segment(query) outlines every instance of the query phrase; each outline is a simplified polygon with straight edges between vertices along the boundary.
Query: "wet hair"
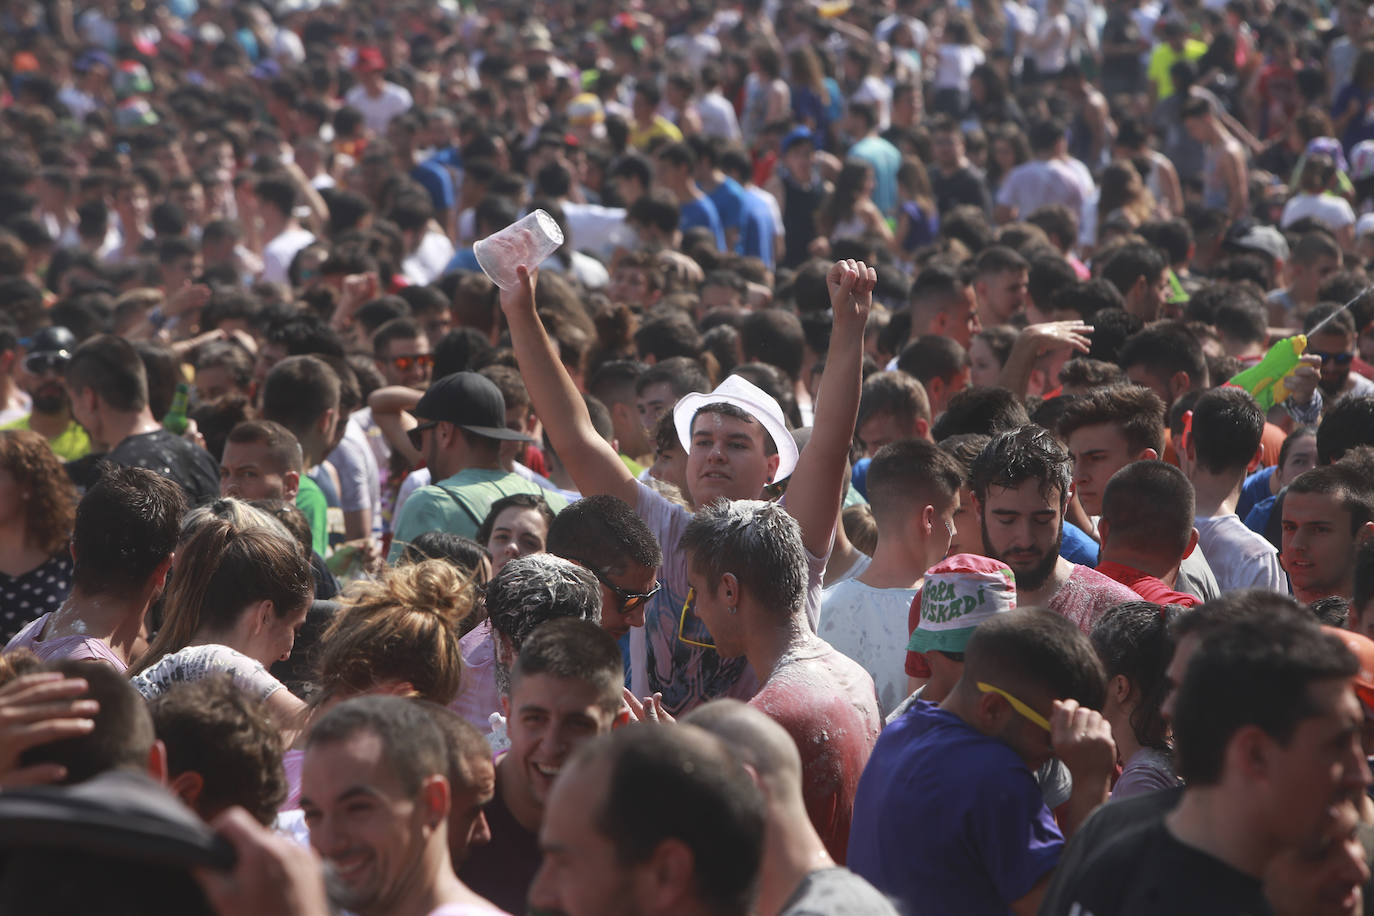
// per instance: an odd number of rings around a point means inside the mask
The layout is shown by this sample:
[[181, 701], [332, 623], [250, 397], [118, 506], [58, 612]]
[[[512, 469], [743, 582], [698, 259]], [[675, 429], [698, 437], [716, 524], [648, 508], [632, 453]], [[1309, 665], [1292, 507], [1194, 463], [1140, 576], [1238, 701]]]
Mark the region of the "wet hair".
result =
[[378, 580], [353, 582], [341, 598], [342, 607], [321, 639], [317, 668], [317, 705], [330, 698], [359, 695], [386, 683], [409, 683], [415, 697], [446, 705], [457, 696], [462, 665], [459, 637], [459, 623], [473, 608], [474, 592], [469, 579], [453, 566], [440, 560], [430, 560], [387, 569]]
[[1146, 388], [1130, 385], [1119, 385], [1090, 391], [1066, 406], [1058, 421], [1057, 428], [1060, 438], [1066, 441], [1077, 430], [1090, 426], [1111, 424], [1123, 435], [1130, 454], [1137, 455], [1148, 447], [1161, 456], [1164, 450], [1165, 432], [1164, 428], [1165, 410], [1164, 404], [1155, 393]]
[[546, 552], [515, 558], [509, 561], [486, 587], [486, 605], [494, 630], [508, 639], [517, 653], [533, 630], [546, 621], [560, 617], [572, 617], [599, 623], [602, 600], [601, 584], [589, 570], [570, 561]]
[[1101, 661], [1108, 681], [1119, 675], [1126, 677], [1137, 700], [1129, 720], [1133, 735], [1140, 746], [1168, 752], [1168, 726], [1160, 710], [1170, 687], [1166, 672], [1175, 648], [1169, 624], [1183, 612], [1176, 604], [1163, 606], [1147, 601], [1129, 601], [1110, 608], [1095, 623], [1090, 635], [1092, 645]]
[[284, 620], [308, 605], [313, 598], [314, 584], [309, 561], [298, 543], [267, 526], [257, 524], [239, 525], [217, 518], [207, 520], [179, 551], [165, 601], [163, 623], [145, 653], [130, 670], [130, 676], [145, 670], [164, 657], [189, 645], [198, 634], [229, 633], [249, 605], [271, 600], [276, 617]]
[[700, 572], [714, 591], [725, 573], [733, 574], [741, 585], [763, 608], [781, 618], [786, 618], [802, 609], [806, 595], [807, 561], [798, 523], [785, 509], [773, 503], [755, 500], [718, 500], [698, 509], [682, 535], [681, 546], [693, 569]]
[[23, 494], [24, 542], [50, 556], [67, 546], [76, 518], [77, 492], [61, 461], [53, 452], [45, 437], [31, 429], [0, 430], [0, 467], [10, 474], [17, 492]]
[[241, 806], [263, 826], [271, 826], [288, 791], [282, 760], [282, 737], [262, 705], [253, 701], [226, 674], [219, 674], [195, 681], [178, 683], [148, 704], [156, 734], [166, 747], [169, 780], [189, 771], [199, 774], [203, 783], [195, 806], [198, 815], [207, 822], [231, 806]]
[[1061, 507], [1067, 502], [1072, 476], [1070, 459], [1066, 451], [1047, 430], [1037, 426], [1027, 425], [997, 434], [973, 462], [969, 477], [970, 488], [980, 501], [986, 500], [988, 487], [1015, 488], [1028, 481], [1035, 481], [1042, 498], [1056, 497]]

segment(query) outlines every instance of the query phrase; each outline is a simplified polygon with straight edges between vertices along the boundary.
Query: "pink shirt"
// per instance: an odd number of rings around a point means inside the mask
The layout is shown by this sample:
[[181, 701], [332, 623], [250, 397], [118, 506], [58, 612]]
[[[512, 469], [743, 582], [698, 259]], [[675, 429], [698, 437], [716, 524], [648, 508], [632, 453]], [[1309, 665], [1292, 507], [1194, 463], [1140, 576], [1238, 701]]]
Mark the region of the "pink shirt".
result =
[[495, 636], [489, 619], [481, 622], [459, 641], [463, 667], [458, 696], [449, 705], [449, 709], [461, 716], [486, 737], [492, 730], [490, 715], [501, 711], [500, 695], [496, 681]]
[[1097, 619], [1107, 610], [1120, 603], [1140, 600], [1140, 595], [1124, 585], [1086, 566], [1074, 564], [1074, 568], [1069, 578], [1048, 602], [1048, 608], [1073, 622], [1086, 634], [1090, 633]]
[[70, 660], [93, 660], [107, 663], [121, 673], [126, 673], [128, 665], [102, 640], [78, 635], [66, 636], [43, 640], [39, 638], [52, 615], [47, 613], [25, 626], [4, 648], [5, 654], [21, 649], [27, 649], [42, 661]]

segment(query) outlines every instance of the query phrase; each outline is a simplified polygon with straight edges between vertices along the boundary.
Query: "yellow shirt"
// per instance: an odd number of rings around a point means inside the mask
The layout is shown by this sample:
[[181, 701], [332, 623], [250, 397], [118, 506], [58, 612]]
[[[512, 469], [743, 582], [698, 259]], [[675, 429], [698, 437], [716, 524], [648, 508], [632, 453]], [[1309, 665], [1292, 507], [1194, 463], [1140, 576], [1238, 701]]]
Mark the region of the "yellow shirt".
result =
[[[64, 461], [72, 461], [86, 456], [92, 450], [88, 433], [73, 419], [56, 438], [48, 440], [53, 452]], [[29, 421], [30, 414], [22, 418], [4, 425], [0, 429], [30, 429]]]
[[630, 145], [639, 150], [646, 150], [653, 141], [661, 137], [670, 142], [679, 142], [683, 141], [683, 135], [676, 125], [659, 114], [655, 116], [650, 126], [646, 128], [634, 127], [631, 131], [628, 138]]
[[1147, 73], [1148, 79], [1158, 87], [1158, 99], [1162, 100], [1174, 94], [1175, 89], [1169, 72], [1172, 65], [1180, 60], [1197, 60], [1207, 52], [1207, 44], [1195, 39], [1186, 39], [1183, 51], [1177, 53], [1168, 42], [1162, 42], [1154, 48], [1149, 61]]

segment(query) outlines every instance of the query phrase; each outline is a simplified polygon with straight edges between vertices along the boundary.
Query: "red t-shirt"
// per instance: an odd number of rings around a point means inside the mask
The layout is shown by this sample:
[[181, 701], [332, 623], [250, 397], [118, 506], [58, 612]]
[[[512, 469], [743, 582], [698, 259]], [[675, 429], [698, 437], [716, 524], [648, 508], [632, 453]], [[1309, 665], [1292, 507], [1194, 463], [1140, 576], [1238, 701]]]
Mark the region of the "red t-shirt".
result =
[[794, 739], [802, 760], [803, 795], [810, 818], [835, 862], [845, 864], [855, 791], [882, 726], [873, 679], [862, 667], [818, 638], [784, 655], [750, 704], [778, 722]]
[[1133, 568], [1110, 561], [1101, 561], [1096, 568], [1098, 572], [1126, 586], [1146, 600], [1160, 605], [1173, 604], [1187, 608], [1191, 608], [1203, 603], [1193, 595], [1173, 590], [1163, 581]]

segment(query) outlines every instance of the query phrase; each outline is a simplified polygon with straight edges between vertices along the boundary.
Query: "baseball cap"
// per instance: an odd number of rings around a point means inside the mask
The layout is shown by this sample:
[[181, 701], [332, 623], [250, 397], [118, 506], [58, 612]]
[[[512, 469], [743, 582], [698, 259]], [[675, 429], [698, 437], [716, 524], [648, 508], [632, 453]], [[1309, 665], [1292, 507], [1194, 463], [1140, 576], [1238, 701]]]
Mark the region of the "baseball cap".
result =
[[1288, 244], [1280, 231], [1273, 226], [1263, 225], [1253, 225], [1235, 234], [1230, 241], [1233, 246], [1267, 255], [1276, 261], [1287, 261], [1290, 253]]
[[1365, 140], [1356, 144], [1352, 150], [1350, 159], [1351, 165], [1349, 176], [1352, 181], [1360, 181], [1374, 177], [1374, 140]]
[[[965, 553], [946, 558], [925, 572], [920, 597], [920, 618], [907, 646], [908, 652], [921, 653], [932, 651], [963, 652], [976, 627], [994, 615], [1016, 609], [1016, 591], [1013, 571], [1005, 563], [982, 556]], [[914, 676], [930, 676], [924, 658], [911, 667], [925, 671]]]
[[74, 334], [64, 326], [49, 326], [39, 330], [29, 337], [19, 341], [29, 353], [43, 353], [67, 351], [72, 351], [77, 347], [78, 342]]
[[1374, 233], [1374, 213], [1368, 213], [1361, 216], [1356, 224], [1355, 235], [1357, 239], [1361, 238], [1370, 233]]
[[683, 449], [690, 452], [693, 420], [700, 409], [715, 404], [729, 404], [745, 411], [761, 424], [773, 442], [779, 456], [779, 463], [774, 482], [788, 478], [796, 466], [799, 452], [776, 400], [741, 376], [731, 375], [710, 393], [692, 392], [681, 398], [673, 408], [674, 423]]
[[1352, 683], [1358, 698], [1367, 711], [1374, 711], [1374, 641], [1364, 635], [1347, 630], [1323, 625], [1323, 630], [1339, 638], [1356, 658], [1360, 668], [1352, 679]]
[[359, 72], [372, 72], [385, 70], [386, 66], [385, 60], [380, 49], [373, 47], [362, 47], [357, 50], [355, 66], [355, 70]]
[[474, 372], [458, 372], [444, 377], [431, 384], [411, 413], [425, 420], [451, 423], [463, 430], [492, 439], [532, 442], [530, 437], [505, 427], [505, 405], [500, 391], [494, 383], [486, 377]]
[[784, 154], [793, 146], [798, 143], [805, 142], [815, 144], [815, 139], [814, 134], [807, 126], [799, 126], [794, 128], [785, 135], [781, 142], [781, 150]]

